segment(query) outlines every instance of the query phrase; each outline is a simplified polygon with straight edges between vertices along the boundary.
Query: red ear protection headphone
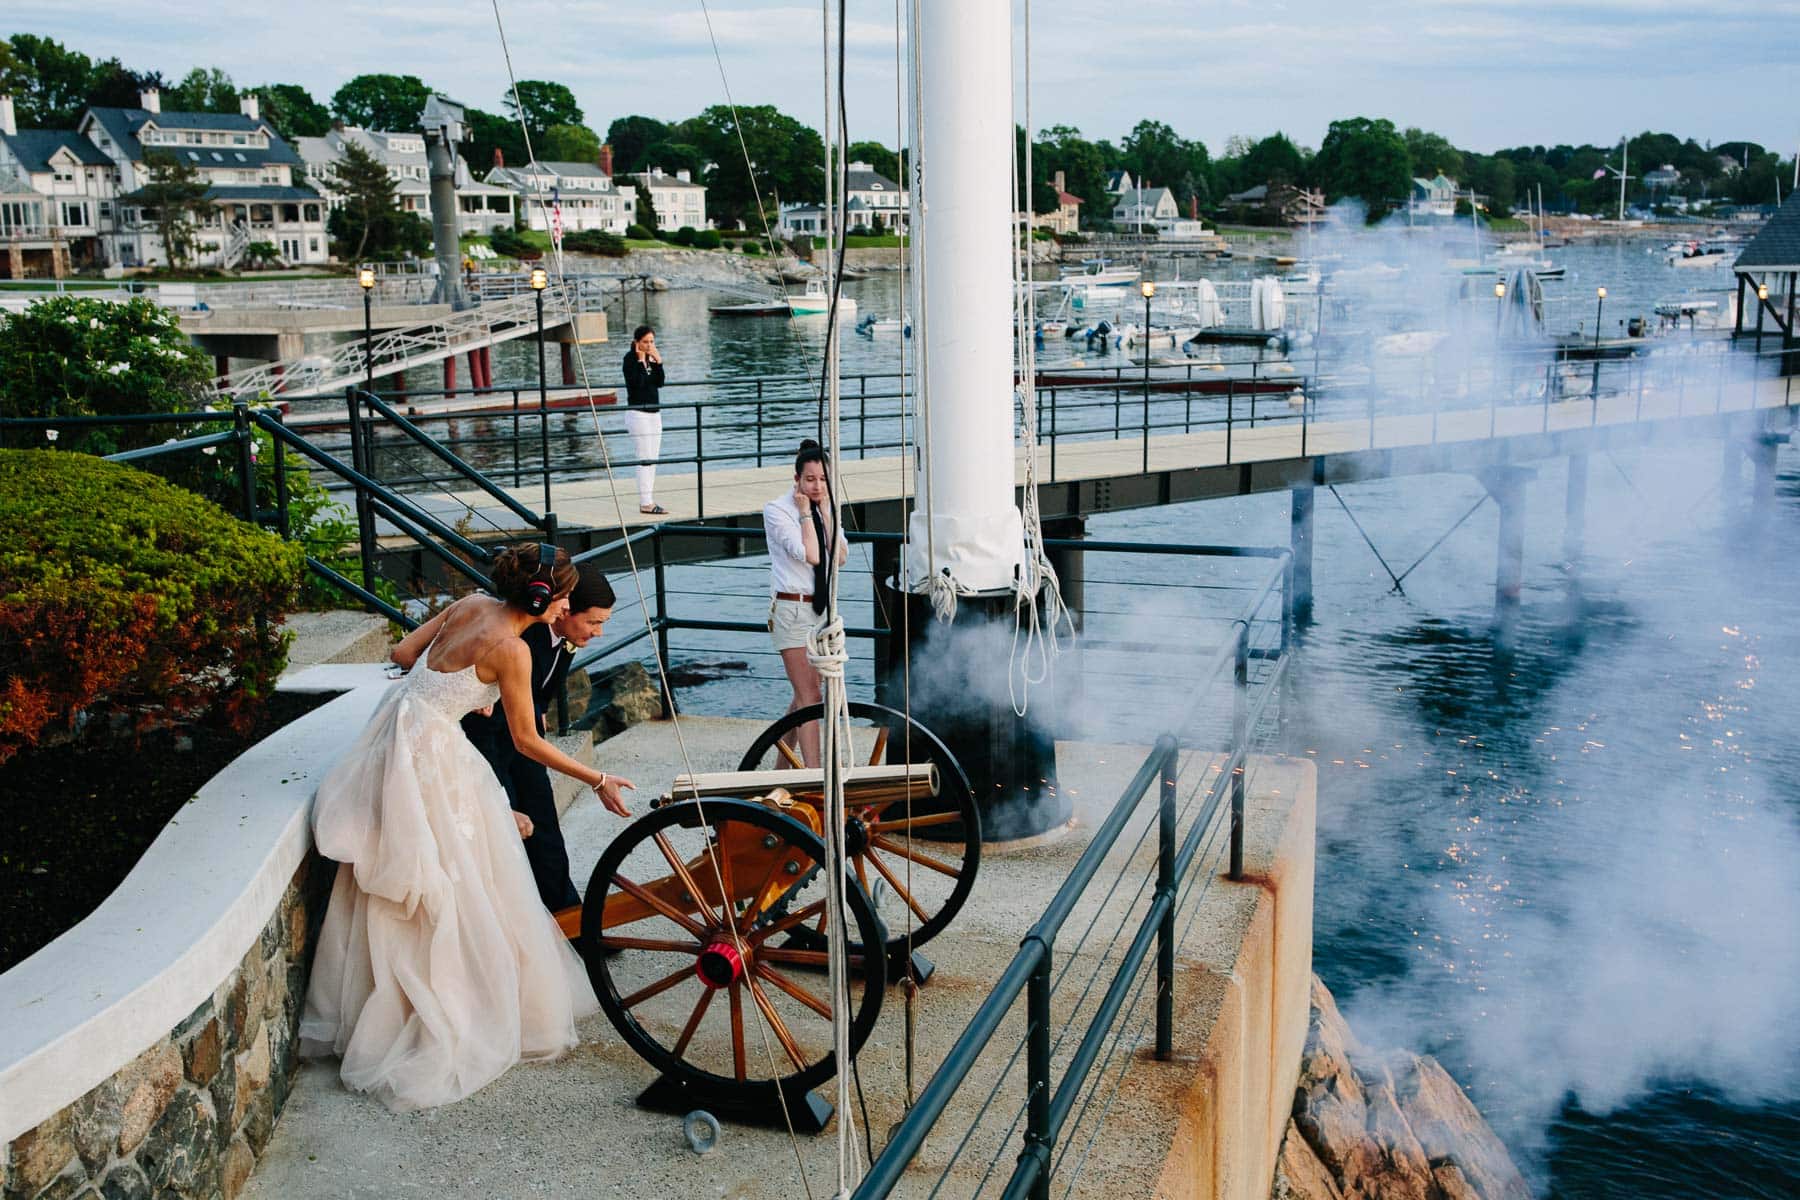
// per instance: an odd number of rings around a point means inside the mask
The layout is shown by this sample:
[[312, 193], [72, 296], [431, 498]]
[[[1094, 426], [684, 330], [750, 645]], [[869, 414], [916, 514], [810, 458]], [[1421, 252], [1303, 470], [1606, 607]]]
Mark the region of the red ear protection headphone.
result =
[[532, 616], [540, 616], [548, 609], [554, 597], [554, 584], [553, 569], [556, 561], [557, 547], [547, 543], [538, 543], [539, 557], [537, 568], [532, 578], [526, 585], [524, 607]]

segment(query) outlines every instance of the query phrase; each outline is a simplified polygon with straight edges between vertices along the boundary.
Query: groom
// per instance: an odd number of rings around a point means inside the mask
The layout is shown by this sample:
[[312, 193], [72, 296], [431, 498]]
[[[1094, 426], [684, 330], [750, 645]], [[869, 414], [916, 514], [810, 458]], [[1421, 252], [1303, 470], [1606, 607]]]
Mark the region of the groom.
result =
[[[526, 817], [532, 826], [523, 843], [542, 902], [552, 913], [582, 903], [573, 883], [547, 768], [518, 753], [508, 730], [503, 706], [497, 702], [490, 711], [471, 713], [461, 721], [466, 734], [488, 761], [508, 794], [512, 808]], [[603, 574], [592, 565], [583, 563], [565, 615], [549, 623], [533, 622], [521, 636], [530, 650], [532, 694], [538, 729], [545, 732], [548, 706], [559, 693], [577, 651], [599, 635], [615, 603], [615, 593]]]

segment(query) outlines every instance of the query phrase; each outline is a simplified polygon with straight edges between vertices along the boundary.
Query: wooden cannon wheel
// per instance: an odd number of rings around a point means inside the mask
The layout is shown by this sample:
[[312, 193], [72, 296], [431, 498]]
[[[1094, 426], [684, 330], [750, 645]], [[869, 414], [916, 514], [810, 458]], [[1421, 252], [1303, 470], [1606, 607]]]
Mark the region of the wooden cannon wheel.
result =
[[[668, 1078], [735, 1108], [791, 1101], [836, 1073], [829, 989], [817, 972], [826, 966], [826, 952], [788, 945], [782, 934], [817, 919], [825, 910], [823, 894], [780, 915], [771, 911], [824, 860], [824, 845], [805, 821], [817, 821], [815, 810], [795, 804], [788, 815], [762, 802], [714, 798], [669, 804], [634, 820], [607, 848], [594, 869], [586, 894], [577, 944], [602, 1007], [627, 1044]], [[848, 986], [852, 1055], [862, 1046], [876, 1021], [886, 980], [885, 961], [853, 955]], [[861, 943], [879, 941], [881, 927], [864, 892], [854, 886], [846, 890], [847, 921]]]
[[[968, 778], [954, 756], [936, 735], [898, 710], [866, 702], [849, 703], [859, 761], [900, 763], [909, 752], [914, 763], [931, 762], [937, 769], [938, 795], [850, 807], [845, 848], [855, 877], [868, 895], [883, 926], [891, 977], [899, 975], [909, 952], [940, 933], [961, 909], [973, 887], [980, 859], [980, 821]], [[806, 722], [820, 720], [823, 706], [814, 705], [789, 712], [758, 735], [740, 761], [739, 771], [799, 767], [799, 757], [780, 740]], [[825, 924], [821, 916], [791, 929], [790, 943], [808, 949], [823, 950]], [[808, 908], [825, 891], [822, 878], [804, 879], [785, 902], [790, 912]], [[861, 937], [852, 940], [852, 952], [862, 951]]]

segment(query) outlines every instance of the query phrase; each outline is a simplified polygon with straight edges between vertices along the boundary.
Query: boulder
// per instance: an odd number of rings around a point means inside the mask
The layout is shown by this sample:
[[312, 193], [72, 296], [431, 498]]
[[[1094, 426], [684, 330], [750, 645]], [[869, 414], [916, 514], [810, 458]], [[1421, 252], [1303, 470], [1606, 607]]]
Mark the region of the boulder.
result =
[[597, 741], [610, 737], [641, 721], [662, 719], [665, 713], [660, 689], [639, 661], [629, 661], [591, 677], [591, 696], [586, 712], [576, 724], [577, 728], [595, 730]]

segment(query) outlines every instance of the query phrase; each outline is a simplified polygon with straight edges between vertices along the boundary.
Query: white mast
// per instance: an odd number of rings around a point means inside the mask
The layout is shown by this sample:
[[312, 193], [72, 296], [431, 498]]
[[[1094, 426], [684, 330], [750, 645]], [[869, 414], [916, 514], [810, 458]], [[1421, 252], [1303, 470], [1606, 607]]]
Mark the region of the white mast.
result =
[[1023, 522], [1014, 500], [1014, 406], [1011, 165], [1014, 155], [1010, 0], [963, 0], [958, 3], [917, 3], [916, 79], [919, 83], [918, 210], [923, 218], [914, 232], [924, 320], [924, 398], [930, 413], [920, 415], [919, 507], [911, 517], [907, 582], [914, 589], [947, 573], [959, 592], [1011, 589], [1023, 564]]
[[1622, 136], [1622, 163], [1620, 171], [1620, 193], [1618, 219], [1622, 224], [1625, 214], [1626, 181], [1629, 177], [1628, 172], [1628, 136]]

